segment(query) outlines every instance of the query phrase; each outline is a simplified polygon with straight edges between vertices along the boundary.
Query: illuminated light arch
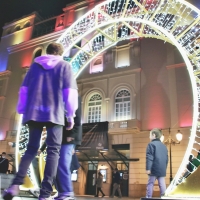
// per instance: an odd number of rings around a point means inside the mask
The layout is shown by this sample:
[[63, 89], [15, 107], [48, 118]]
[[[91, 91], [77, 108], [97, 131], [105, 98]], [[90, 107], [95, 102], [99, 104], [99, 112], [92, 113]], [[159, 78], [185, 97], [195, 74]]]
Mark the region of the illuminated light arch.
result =
[[[196, 150], [194, 146], [195, 140], [198, 137], [195, 132], [200, 132], [200, 121], [198, 121], [199, 108], [198, 101], [198, 90], [200, 87], [200, 48], [199, 50], [200, 40], [198, 36], [200, 33], [200, 11], [195, 7], [184, 0], [108, 0], [99, 4], [80, 18], [67, 29], [57, 41], [63, 45], [65, 49], [64, 56], [71, 62], [76, 79], [89, 62], [94, 58], [110, 47], [122, 40], [134, 38], [139, 38], [143, 37], [160, 39], [176, 46], [186, 63], [192, 86], [193, 94], [193, 121], [190, 138], [187, 149], [176, 175], [167, 189], [165, 196], [169, 196], [171, 191], [175, 188], [188, 160], [188, 158], [192, 150]], [[73, 46], [79, 50], [72, 58], [67, 58], [67, 54]], [[80, 47], [76, 45], [76, 44], [82, 40], [86, 43]], [[19, 138], [20, 129], [17, 133]], [[18, 156], [17, 151], [16, 152], [16, 156]], [[119, 30], [121, 35], [119, 35]]]
[[[199, 51], [200, 38], [197, 36], [200, 35], [200, 11], [194, 6], [184, 0], [107, 0], [96, 6], [71, 25], [62, 35], [57, 41], [63, 45], [65, 49], [64, 56], [67, 55], [72, 47], [76, 47], [78, 51], [73, 57], [69, 59], [74, 71], [76, 79], [82, 71], [92, 60], [94, 58], [107, 49], [122, 40], [134, 38], [139, 38], [143, 37], [160, 39], [176, 46], [185, 61], [191, 81], [193, 93], [193, 122], [189, 142], [182, 162], [178, 170], [176, 175], [166, 191], [166, 196], [170, 195], [170, 193], [176, 186], [180, 177], [184, 170], [188, 160], [188, 158], [192, 150], [196, 150], [194, 146], [196, 137], [198, 137], [195, 132], [199, 131], [200, 121], [198, 121], [199, 108], [198, 101], [198, 90], [200, 82], [199, 76], [200, 74], [200, 49]], [[86, 43], [80, 47], [76, 45], [76, 44], [82, 40]], [[121, 35], [119, 36], [119, 30], [121, 31]]]

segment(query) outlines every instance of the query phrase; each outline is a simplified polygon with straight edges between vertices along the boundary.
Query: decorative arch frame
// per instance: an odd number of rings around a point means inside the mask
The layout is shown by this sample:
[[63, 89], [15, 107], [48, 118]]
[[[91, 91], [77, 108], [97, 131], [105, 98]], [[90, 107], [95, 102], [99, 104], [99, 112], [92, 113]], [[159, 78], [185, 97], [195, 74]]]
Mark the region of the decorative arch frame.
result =
[[[184, 170], [189, 156], [192, 150], [196, 150], [194, 144], [197, 143], [195, 139], [199, 136], [195, 133], [200, 132], [200, 120], [198, 117], [200, 111], [199, 104], [198, 90], [200, 87], [200, 34], [200, 10], [191, 4], [184, 0], [108, 0], [99, 4], [92, 9], [71, 25], [62, 35], [57, 41], [65, 47], [64, 56], [73, 46], [79, 50], [71, 59], [71, 63], [73, 68], [75, 77], [77, 78], [85, 67], [97, 56], [107, 49], [114, 45], [118, 42], [126, 39], [146, 37], [147, 38], [156, 38], [172, 44], [176, 46], [182, 56], [187, 67], [191, 82], [193, 93], [193, 120], [189, 142], [184, 156], [176, 175], [166, 191], [165, 196], [168, 196], [170, 193], [176, 186], [180, 177]], [[104, 41], [98, 50], [94, 52], [92, 46], [94, 39], [100, 36], [104, 36]], [[77, 48], [76, 44], [83, 39], [87, 42], [82, 46]], [[118, 31], [122, 26], [123, 32], [122, 37], [118, 37]], [[93, 33], [90, 39], [86, 38], [90, 33]], [[20, 127], [19, 125], [18, 136], [20, 133]], [[200, 196], [199, 193], [194, 196]], [[16, 158], [18, 155], [16, 150], [16, 152]]]
[[[196, 131], [199, 130], [200, 122], [198, 118], [199, 109], [197, 88], [200, 87], [200, 51], [195, 48], [200, 45], [199, 34], [200, 36], [200, 11], [196, 7], [184, 0], [132, 0], [108, 0], [99, 4], [80, 18], [67, 29], [57, 41], [63, 45], [65, 49], [64, 54], [70, 50], [77, 42], [83, 39], [87, 41], [73, 57], [70, 61], [76, 78], [77, 78], [84, 68], [91, 62], [93, 58], [97, 56], [101, 53], [121, 40], [144, 37], [147, 38], [156, 38], [172, 44], [176, 46], [182, 56], [187, 67], [190, 78], [193, 91], [193, 121], [191, 131], [191, 136], [182, 162], [175, 177], [167, 189], [166, 194], [167, 195], [175, 188], [181, 175], [185, 168], [189, 155], [194, 148], [194, 146], [196, 135]], [[104, 38], [104, 43], [99, 50], [94, 52], [92, 46], [94, 39], [102, 35]], [[127, 33], [123, 34], [123, 37], [118, 37], [118, 31], [120, 27], [125, 27]], [[95, 34], [89, 39], [84, 37], [95, 31]]]

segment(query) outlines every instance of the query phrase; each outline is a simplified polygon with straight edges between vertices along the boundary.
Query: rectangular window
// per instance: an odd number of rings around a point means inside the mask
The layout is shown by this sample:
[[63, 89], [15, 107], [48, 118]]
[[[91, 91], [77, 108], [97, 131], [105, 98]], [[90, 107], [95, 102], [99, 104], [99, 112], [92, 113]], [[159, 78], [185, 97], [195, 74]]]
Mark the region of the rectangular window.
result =
[[89, 108], [88, 117], [88, 123], [99, 122], [101, 121], [101, 105], [97, 105], [93, 107], [90, 106]]
[[122, 103], [116, 103], [115, 105], [115, 109], [116, 121], [125, 120], [129, 119], [130, 117], [130, 102], [124, 102]]
[[116, 52], [116, 68], [119, 68], [126, 67], [130, 66], [130, 61], [129, 48], [124, 48], [122, 49], [118, 49]]

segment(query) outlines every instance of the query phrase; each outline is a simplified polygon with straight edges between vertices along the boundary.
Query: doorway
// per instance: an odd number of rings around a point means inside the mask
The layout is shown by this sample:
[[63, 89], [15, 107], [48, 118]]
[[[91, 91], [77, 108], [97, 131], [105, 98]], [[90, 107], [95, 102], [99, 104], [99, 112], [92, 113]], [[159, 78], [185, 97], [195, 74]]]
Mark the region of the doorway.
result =
[[94, 162], [89, 161], [88, 164], [87, 182], [86, 191], [86, 195], [91, 195], [95, 196], [96, 194], [96, 186], [97, 170], [98, 162], [92, 161]]

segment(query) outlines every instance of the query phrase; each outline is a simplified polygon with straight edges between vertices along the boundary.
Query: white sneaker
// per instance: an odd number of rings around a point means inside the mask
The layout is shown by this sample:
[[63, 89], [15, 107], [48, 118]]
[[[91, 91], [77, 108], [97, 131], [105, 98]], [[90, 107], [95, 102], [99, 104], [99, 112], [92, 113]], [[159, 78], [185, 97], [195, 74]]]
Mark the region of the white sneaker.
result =
[[55, 200], [76, 200], [74, 197], [70, 196], [59, 196], [55, 198], [53, 199]]
[[53, 195], [51, 196], [54, 198], [58, 197], [58, 192], [57, 192]]
[[40, 194], [40, 189], [39, 188], [34, 190], [32, 189], [30, 189], [29, 192], [31, 194], [35, 197], [38, 198]]
[[47, 198], [40, 197], [37, 199], [42, 200], [53, 200], [53, 198], [51, 196]]
[[19, 194], [19, 185], [11, 185], [9, 188], [4, 190], [3, 197], [4, 200], [10, 200], [15, 196]]

